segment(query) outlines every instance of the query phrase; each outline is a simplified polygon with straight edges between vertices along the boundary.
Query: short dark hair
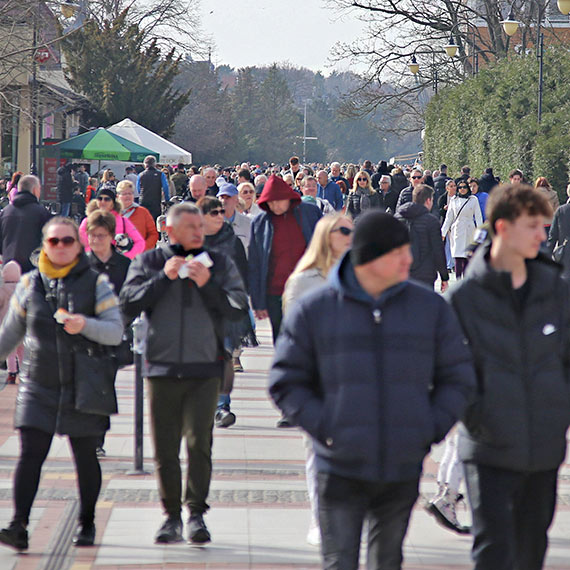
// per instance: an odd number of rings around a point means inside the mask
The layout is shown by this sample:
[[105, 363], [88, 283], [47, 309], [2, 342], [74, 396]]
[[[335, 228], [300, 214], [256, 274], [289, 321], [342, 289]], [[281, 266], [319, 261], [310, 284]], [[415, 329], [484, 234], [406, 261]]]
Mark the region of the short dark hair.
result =
[[495, 232], [497, 219], [505, 219], [512, 222], [525, 213], [531, 216], [541, 215], [547, 218], [552, 217], [553, 213], [552, 208], [547, 198], [540, 192], [525, 184], [503, 184], [493, 190], [489, 197], [486, 207], [486, 214], [491, 226], [492, 231]]
[[251, 172], [247, 169], [240, 169], [238, 172], [238, 177], [244, 178], [246, 181], [251, 182]]
[[102, 228], [106, 230], [113, 236], [115, 235], [116, 225], [116, 220], [114, 215], [109, 212], [105, 212], [98, 209], [89, 214], [87, 218], [87, 223], [86, 228], [88, 233], [97, 228]]
[[420, 184], [412, 190], [412, 201], [420, 205], [424, 205], [428, 199], [433, 198], [434, 192], [433, 188], [428, 185], [424, 184]]
[[448, 169], [447, 165], [442, 163], [440, 166], [440, 171], [443, 171]]
[[522, 180], [523, 176], [523, 172], [521, 170], [517, 169], [513, 169], [509, 174], [509, 178], [513, 178], [512, 177], [517, 175], [521, 177]]
[[294, 165], [298, 165], [299, 163], [299, 159], [297, 156], [293, 156], [289, 159], [289, 163], [292, 167]]
[[461, 171], [464, 175], [465, 174], [469, 175], [471, 171], [470, 167], [468, 165], [464, 165], [463, 167], [462, 165]]
[[223, 208], [222, 202], [218, 199], [214, 197], [210, 196], [204, 196], [199, 199], [196, 205], [204, 215], [205, 214], [216, 208]]

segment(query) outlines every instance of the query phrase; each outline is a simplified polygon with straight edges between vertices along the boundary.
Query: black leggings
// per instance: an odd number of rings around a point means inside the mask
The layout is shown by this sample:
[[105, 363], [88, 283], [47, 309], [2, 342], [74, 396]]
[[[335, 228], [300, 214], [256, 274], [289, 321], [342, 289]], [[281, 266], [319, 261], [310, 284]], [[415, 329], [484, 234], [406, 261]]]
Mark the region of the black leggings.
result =
[[455, 263], [455, 268], [456, 278], [459, 279], [463, 276], [464, 273], [468, 263], [468, 259], [463, 257], [456, 257], [455, 259], [454, 257]]
[[[14, 476], [14, 494], [15, 512], [13, 521], [28, 526], [30, 512], [38, 489], [43, 464], [48, 454], [52, 441], [53, 435], [34, 428], [20, 428], [21, 451], [17, 467]], [[96, 453], [99, 437], [95, 436], [69, 438], [74, 457], [77, 475], [81, 506], [79, 519], [81, 524], [90, 525], [94, 522], [95, 508], [101, 486], [101, 470]]]

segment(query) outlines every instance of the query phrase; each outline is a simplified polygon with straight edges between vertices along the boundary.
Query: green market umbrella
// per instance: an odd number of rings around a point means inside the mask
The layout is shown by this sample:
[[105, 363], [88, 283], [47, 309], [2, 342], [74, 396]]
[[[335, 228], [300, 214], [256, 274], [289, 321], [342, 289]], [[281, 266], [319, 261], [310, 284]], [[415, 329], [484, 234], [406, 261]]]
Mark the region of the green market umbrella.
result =
[[159, 160], [160, 154], [100, 127], [99, 128], [43, 148], [43, 156], [67, 159], [120, 161], [127, 162], [143, 162], [144, 158], [149, 155], [155, 156]]

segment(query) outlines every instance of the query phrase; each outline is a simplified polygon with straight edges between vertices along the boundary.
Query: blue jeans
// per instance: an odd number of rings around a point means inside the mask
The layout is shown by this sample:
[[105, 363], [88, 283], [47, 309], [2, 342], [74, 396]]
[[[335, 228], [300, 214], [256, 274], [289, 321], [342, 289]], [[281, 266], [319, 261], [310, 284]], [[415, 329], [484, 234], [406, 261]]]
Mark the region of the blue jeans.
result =
[[71, 202], [62, 202], [59, 216], [60, 215], [64, 217], [69, 217], [71, 208]]

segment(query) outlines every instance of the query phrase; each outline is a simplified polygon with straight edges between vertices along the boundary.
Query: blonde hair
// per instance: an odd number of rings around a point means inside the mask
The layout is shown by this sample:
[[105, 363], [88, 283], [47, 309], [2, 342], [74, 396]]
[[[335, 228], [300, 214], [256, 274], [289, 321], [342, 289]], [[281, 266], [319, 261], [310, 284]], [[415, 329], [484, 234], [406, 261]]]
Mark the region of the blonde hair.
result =
[[349, 164], [346, 170], [345, 176], [348, 178], [355, 177], [356, 172], [356, 168], [354, 164], [350, 163], [352, 164]]
[[377, 193], [372, 187], [371, 182], [371, 178], [368, 172], [364, 171], [365, 170], [361, 170], [354, 176], [353, 186], [350, 192], [354, 194], [359, 187], [358, 184], [358, 179], [363, 176], [366, 178], [367, 182], [366, 189], [371, 193]]
[[116, 191], [117, 194], [127, 187], [131, 187], [129, 188], [134, 191], [134, 184], [129, 180], [122, 180], [117, 184]]
[[114, 177], [114, 174], [112, 170], [110, 169], [105, 169], [102, 176], [102, 182], [106, 182], [110, 181], [111, 177]]
[[337, 223], [341, 220], [349, 220], [352, 225], [352, 220], [344, 214], [339, 213], [330, 215], [322, 217], [316, 224], [312, 238], [305, 252], [298, 262], [289, 279], [295, 275], [312, 268], [316, 268], [321, 272], [323, 276], [326, 276], [336, 261], [333, 255], [329, 240], [329, 235]]

